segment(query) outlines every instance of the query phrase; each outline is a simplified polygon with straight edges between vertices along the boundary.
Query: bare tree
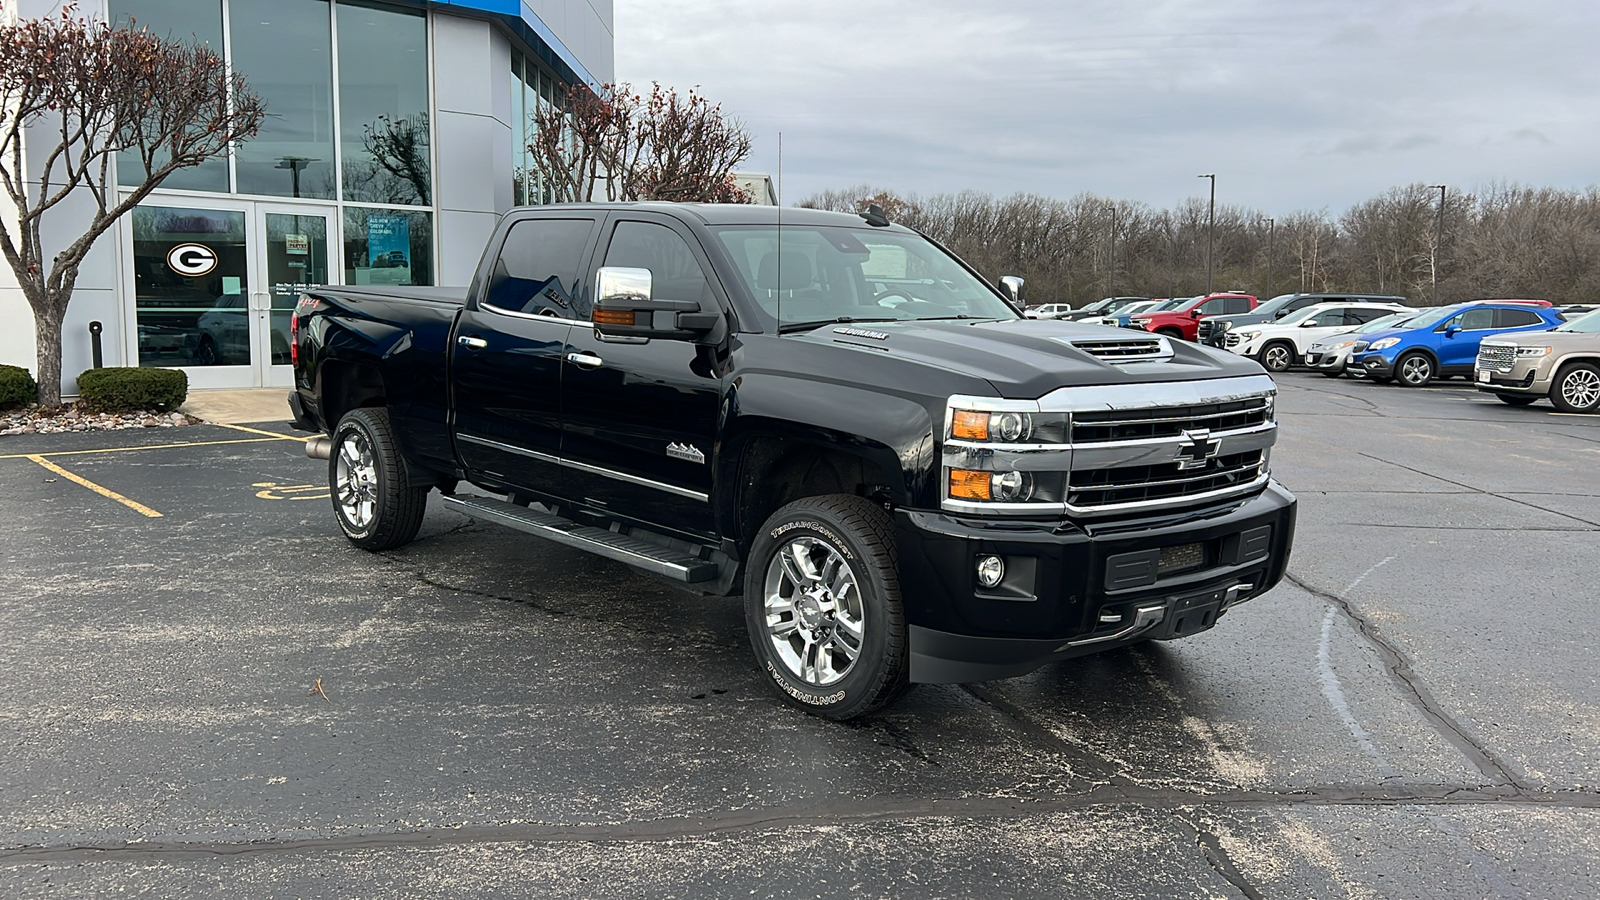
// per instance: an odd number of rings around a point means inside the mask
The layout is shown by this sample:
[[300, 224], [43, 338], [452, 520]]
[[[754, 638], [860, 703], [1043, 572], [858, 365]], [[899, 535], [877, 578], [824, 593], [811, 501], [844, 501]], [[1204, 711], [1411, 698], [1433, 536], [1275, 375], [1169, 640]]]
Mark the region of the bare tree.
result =
[[[82, 262], [97, 239], [173, 172], [225, 153], [231, 142], [255, 135], [265, 112], [261, 99], [209, 49], [81, 18], [71, 3], [57, 16], [0, 26], [0, 180], [16, 219], [0, 218], [0, 247], [31, 307], [35, 318], [39, 396], [44, 405], [59, 405], [62, 360], [61, 329]], [[91, 205], [78, 237], [49, 256], [43, 234], [47, 214], [68, 200], [86, 194]], [[122, 181], [129, 192], [120, 198], [111, 178], [112, 159], [124, 150]], [[127, 177], [130, 160], [138, 163], [134, 178]]]
[[350, 196], [395, 204], [429, 203], [431, 196], [431, 165], [429, 143], [429, 116], [425, 111], [391, 118], [382, 114], [372, 122], [362, 126], [363, 147], [369, 159], [363, 161], [350, 161], [345, 164], [346, 191]]
[[731, 171], [751, 153], [751, 139], [741, 123], [724, 115], [720, 107], [692, 90], [684, 95], [655, 83], [648, 97], [641, 97], [624, 84], [604, 85], [597, 94], [582, 85], [572, 85], [562, 106], [542, 106], [534, 115], [535, 135], [529, 146], [533, 173], [561, 201], [588, 200], [656, 200], [686, 202], [750, 202], [749, 196], [735, 184]]

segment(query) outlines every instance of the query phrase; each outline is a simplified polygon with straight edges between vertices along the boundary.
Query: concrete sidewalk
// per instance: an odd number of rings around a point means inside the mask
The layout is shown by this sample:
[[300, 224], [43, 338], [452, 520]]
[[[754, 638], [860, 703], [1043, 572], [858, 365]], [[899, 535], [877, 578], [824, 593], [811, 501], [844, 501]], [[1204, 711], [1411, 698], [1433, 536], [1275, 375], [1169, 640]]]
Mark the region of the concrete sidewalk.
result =
[[291, 389], [284, 387], [232, 390], [191, 390], [186, 400], [177, 410], [215, 423], [234, 424], [288, 421], [291, 417], [286, 400]]

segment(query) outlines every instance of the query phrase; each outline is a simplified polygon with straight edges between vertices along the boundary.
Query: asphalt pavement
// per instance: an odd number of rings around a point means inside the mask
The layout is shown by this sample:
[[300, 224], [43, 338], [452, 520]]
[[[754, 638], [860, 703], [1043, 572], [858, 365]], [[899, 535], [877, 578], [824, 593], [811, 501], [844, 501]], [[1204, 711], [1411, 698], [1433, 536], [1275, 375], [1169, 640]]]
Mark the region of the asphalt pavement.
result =
[[1600, 560], [1600, 419], [1504, 405], [1456, 380], [1415, 391], [1293, 373], [1281, 376], [1275, 473], [1301, 500], [1290, 580], [1194, 637], [1055, 664], [1023, 678], [965, 686], [922, 686], [884, 714], [846, 726], [779, 704], [753, 666], [738, 600], [704, 600], [615, 564], [431, 507], [418, 541], [385, 555], [355, 550], [337, 533], [324, 476], [283, 423], [0, 438], [0, 518], [7, 528], [0, 577], [0, 896], [673, 897], [1596, 897], [1600, 883], [1600, 670], [1594, 663]]

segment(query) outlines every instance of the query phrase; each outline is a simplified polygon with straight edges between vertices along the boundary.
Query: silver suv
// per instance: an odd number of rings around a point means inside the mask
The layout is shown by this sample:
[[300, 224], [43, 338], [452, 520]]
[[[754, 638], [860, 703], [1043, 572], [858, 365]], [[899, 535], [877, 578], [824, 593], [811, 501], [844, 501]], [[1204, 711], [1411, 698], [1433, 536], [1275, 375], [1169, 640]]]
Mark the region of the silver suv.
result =
[[1550, 331], [1521, 333], [1487, 338], [1481, 342], [1475, 365], [1476, 384], [1479, 390], [1492, 393], [1509, 405], [1528, 405], [1546, 396], [1558, 410], [1570, 413], [1600, 413], [1600, 311], [1595, 311]]

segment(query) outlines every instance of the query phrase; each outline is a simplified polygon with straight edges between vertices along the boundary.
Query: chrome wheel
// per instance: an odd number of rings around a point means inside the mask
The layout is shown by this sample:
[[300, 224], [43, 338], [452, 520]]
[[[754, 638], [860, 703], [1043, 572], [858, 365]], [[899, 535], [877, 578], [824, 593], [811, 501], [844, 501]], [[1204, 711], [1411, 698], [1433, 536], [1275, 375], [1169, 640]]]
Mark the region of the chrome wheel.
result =
[[1427, 384], [1433, 379], [1432, 362], [1427, 357], [1420, 355], [1413, 355], [1407, 357], [1400, 362], [1399, 373], [1400, 381], [1409, 386], [1422, 386]]
[[1578, 368], [1562, 379], [1560, 386], [1560, 395], [1567, 405], [1574, 409], [1587, 410], [1600, 405], [1600, 375], [1588, 368]]
[[778, 658], [793, 675], [813, 686], [828, 686], [847, 676], [861, 652], [865, 625], [864, 607], [854, 571], [841, 551], [821, 539], [804, 535], [784, 543], [772, 557], [765, 576], [764, 603], [766, 631]]
[[335, 495], [342, 514], [351, 527], [357, 531], [365, 531], [372, 526], [377, 514], [378, 488], [378, 476], [376, 459], [369, 442], [363, 434], [354, 430], [346, 433], [338, 448], [335, 463]]

